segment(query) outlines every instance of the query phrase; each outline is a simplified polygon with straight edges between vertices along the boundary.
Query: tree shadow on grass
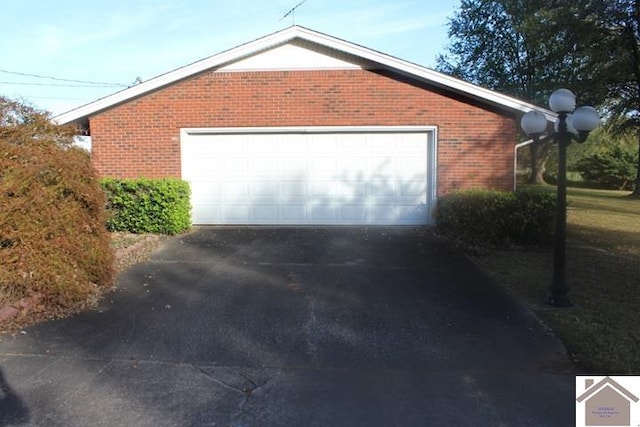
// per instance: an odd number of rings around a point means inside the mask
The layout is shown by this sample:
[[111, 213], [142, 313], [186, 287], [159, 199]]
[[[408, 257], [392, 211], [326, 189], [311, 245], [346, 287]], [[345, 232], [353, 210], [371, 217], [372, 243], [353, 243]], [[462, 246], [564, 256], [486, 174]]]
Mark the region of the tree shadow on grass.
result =
[[640, 231], [633, 232], [629, 231], [608, 229], [606, 225], [598, 226], [590, 226], [574, 224], [568, 225], [569, 237], [584, 242], [588, 242], [587, 246], [593, 246], [611, 253], [615, 255], [632, 256], [636, 257], [640, 256], [640, 251], [638, 243], [640, 240]]

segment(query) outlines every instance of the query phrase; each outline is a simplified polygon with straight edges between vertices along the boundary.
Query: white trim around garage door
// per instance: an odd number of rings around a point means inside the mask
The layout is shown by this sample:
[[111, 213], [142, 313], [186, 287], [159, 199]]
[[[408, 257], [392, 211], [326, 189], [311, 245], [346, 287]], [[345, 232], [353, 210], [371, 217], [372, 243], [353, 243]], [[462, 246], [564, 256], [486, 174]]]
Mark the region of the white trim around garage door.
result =
[[[192, 128], [183, 128], [180, 133], [182, 177], [192, 185], [192, 221], [197, 224], [345, 225], [374, 224], [394, 225], [435, 224], [433, 212], [437, 195], [437, 128], [433, 126], [320, 126], [314, 127]], [[392, 164], [393, 174], [411, 174], [413, 170], [425, 176], [407, 186], [394, 183], [400, 178], [386, 178], [385, 188], [365, 183], [366, 178], [349, 178], [351, 191], [359, 179], [363, 182], [347, 203], [341, 204], [339, 196], [333, 199], [322, 192], [329, 188], [341, 195], [340, 182], [336, 177], [332, 164], [338, 164], [340, 175], [372, 175], [362, 168], [376, 168], [376, 183], [381, 183], [378, 171]], [[291, 173], [291, 163], [301, 158], [299, 153], [289, 155], [288, 147], [297, 147], [297, 140], [310, 151], [306, 160], [308, 171], [295, 170], [296, 179], [272, 177], [268, 173]], [[413, 152], [394, 160], [392, 154], [375, 154], [376, 148], [384, 150], [385, 142], [388, 137], [393, 139], [398, 147], [408, 146]], [[340, 151], [342, 141], [349, 141], [353, 147], [370, 146], [373, 153], [363, 152], [361, 161], [351, 153], [344, 154]], [[421, 160], [426, 163], [423, 168], [416, 164]], [[311, 195], [323, 194], [312, 201]], [[416, 156], [416, 148], [425, 152]], [[329, 165], [326, 172], [322, 171], [325, 164]], [[325, 142], [329, 148], [324, 150]]]

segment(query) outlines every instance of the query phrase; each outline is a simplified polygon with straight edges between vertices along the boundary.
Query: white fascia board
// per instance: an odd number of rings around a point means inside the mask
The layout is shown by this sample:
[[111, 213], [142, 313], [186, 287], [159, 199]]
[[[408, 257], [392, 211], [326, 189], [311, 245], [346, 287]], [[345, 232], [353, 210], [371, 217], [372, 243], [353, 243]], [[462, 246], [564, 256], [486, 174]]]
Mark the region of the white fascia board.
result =
[[56, 116], [52, 120], [59, 124], [66, 124], [87, 116], [91, 114], [165, 86], [207, 70], [244, 57], [287, 41], [292, 38], [292, 32], [297, 27], [292, 27], [286, 30], [273, 34], [212, 56], [158, 76], [137, 85], [112, 94], [70, 111]]
[[553, 123], [557, 117], [553, 112], [499, 93], [483, 88], [406, 61], [339, 39], [299, 26], [293, 26], [286, 29], [261, 38], [158, 76], [135, 86], [131, 87], [54, 117], [53, 121], [59, 124], [70, 123], [115, 105], [205, 71], [227, 64], [298, 38], [366, 59], [389, 69], [398, 71], [417, 79], [494, 105], [524, 113], [530, 110], [537, 110], [544, 114]]

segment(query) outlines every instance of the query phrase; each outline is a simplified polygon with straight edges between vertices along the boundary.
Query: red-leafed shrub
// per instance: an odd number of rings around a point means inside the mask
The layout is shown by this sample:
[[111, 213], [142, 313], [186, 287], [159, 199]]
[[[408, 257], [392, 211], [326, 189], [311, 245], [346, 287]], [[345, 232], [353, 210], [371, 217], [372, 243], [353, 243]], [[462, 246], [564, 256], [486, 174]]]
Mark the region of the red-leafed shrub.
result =
[[69, 308], [82, 307], [99, 294], [101, 289], [112, 285], [114, 275], [113, 264], [114, 257], [109, 234], [106, 229], [105, 198], [87, 152], [72, 145], [74, 129], [53, 125], [47, 115], [21, 103], [0, 96], [0, 305], [12, 303], [28, 295], [41, 294], [46, 305]]

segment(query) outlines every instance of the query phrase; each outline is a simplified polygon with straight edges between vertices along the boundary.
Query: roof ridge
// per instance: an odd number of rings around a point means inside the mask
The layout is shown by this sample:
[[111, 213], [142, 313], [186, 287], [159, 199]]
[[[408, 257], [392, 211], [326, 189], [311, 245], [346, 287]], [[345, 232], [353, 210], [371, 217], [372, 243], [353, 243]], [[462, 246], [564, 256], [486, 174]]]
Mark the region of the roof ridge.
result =
[[367, 60], [416, 80], [424, 82], [438, 88], [443, 89], [516, 113], [523, 113], [532, 109], [542, 112], [549, 121], [555, 121], [556, 115], [552, 112], [529, 103], [438, 72], [423, 66], [323, 33], [298, 25], [294, 25], [261, 37], [156, 76], [139, 84], [111, 94], [53, 117], [52, 121], [63, 124], [87, 120], [89, 116], [158, 89], [206, 71], [220, 67], [287, 43], [296, 39], [300, 39]]

